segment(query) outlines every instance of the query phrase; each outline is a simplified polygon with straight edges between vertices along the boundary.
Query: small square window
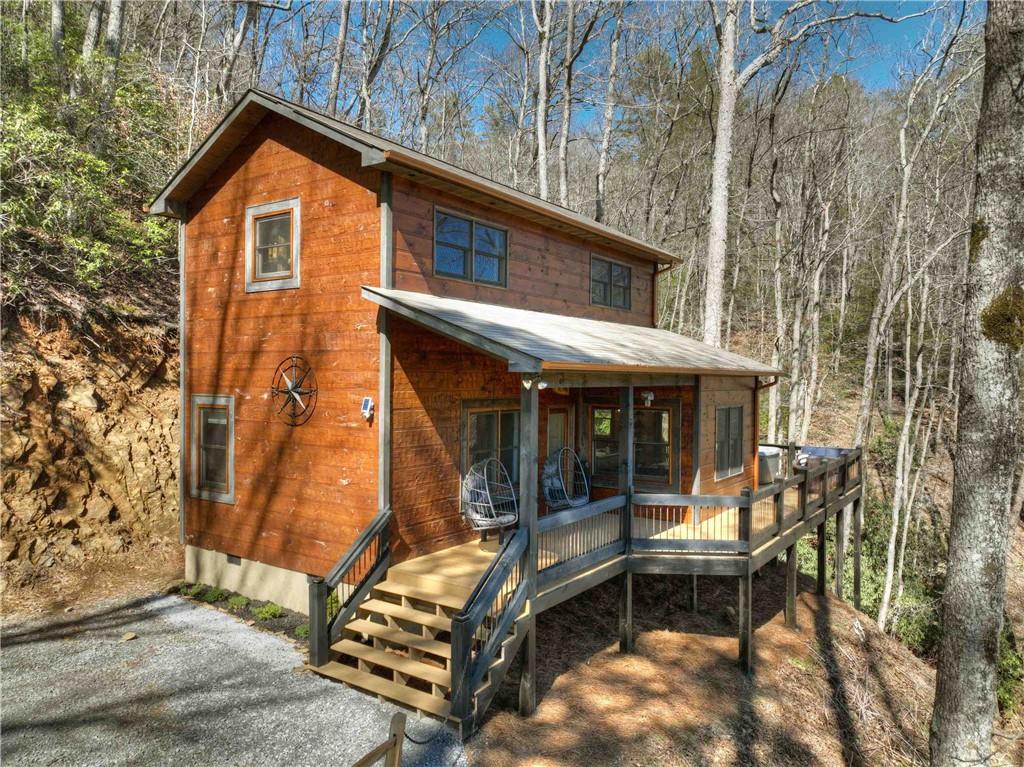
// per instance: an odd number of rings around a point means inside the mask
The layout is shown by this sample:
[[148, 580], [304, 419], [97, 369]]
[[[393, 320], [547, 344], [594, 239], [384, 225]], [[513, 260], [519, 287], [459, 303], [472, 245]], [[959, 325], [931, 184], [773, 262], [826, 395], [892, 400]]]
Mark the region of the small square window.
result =
[[234, 398], [230, 396], [204, 395], [193, 395], [191, 415], [191, 488], [193, 497], [234, 504]]
[[502, 286], [506, 285], [507, 234], [504, 230], [470, 219], [437, 210], [435, 214], [434, 270], [437, 275]]
[[615, 262], [592, 256], [591, 267], [591, 304], [630, 310], [631, 274], [631, 268]]
[[246, 292], [257, 292], [299, 287], [300, 227], [300, 206], [298, 197], [288, 200], [247, 207], [246, 212]]

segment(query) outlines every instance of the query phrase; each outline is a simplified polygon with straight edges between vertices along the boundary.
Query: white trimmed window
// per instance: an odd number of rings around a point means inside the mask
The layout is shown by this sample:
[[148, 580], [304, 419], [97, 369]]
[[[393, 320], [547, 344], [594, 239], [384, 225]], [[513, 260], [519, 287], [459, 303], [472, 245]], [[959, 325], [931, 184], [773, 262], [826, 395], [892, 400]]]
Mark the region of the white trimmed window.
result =
[[300, 202], [298, 198], [247, 207], [245, 231], [246, 249], [246, 292], [254, 292], [298, 288], [300, 281]]
[[226, 503], [234, 503], [234, 396], [193, 395], [191, 401], [191, 489], [193, 497]]

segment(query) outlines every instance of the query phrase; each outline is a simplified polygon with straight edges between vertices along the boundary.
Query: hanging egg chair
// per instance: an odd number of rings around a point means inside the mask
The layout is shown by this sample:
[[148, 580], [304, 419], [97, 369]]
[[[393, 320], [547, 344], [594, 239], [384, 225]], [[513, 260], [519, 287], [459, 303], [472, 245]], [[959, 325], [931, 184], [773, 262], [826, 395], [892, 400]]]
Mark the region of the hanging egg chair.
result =
[[551, 454], [545, 463], [542, 475], [542, 483], [545, 501], [550, 511], [555, 511], [583, 506], [590, 502], [590, 484], [585, 465], [576, 452], [567, 446]]
[[488, 458], [471, 466], [462, 482], [461, 495], [462, 513], [466, 520], [475, 530], [484, 531], [514, 526], [518, 520], [518, 507], [513, 485], [507, 471], [501, 462], [493, 458]]

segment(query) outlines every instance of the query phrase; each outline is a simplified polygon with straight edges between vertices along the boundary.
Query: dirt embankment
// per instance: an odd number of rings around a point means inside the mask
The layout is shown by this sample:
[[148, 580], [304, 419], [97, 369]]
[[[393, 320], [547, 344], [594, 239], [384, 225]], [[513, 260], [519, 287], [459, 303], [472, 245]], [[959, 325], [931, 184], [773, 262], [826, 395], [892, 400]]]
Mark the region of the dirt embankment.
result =
[[93, 567], [107, 556], [134, 554], [176, 539], [178, 450], [177, 338], [172, 326], [115, 321], [71, 330], [65, 326], [43, 331], [23, 317], [5, 322], [3, 335], [2, 418], [2, 502], [0, 557], [7, 591], [5, 601], [22, 590], [34, 588], [76, 568]]

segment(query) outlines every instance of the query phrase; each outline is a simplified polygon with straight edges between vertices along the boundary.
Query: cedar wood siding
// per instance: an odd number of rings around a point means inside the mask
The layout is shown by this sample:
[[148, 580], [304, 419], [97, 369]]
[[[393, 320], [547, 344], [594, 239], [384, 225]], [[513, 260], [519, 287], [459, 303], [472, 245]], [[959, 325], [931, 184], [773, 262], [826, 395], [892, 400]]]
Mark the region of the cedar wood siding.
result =
[[[193, 393], [235, 396], [235, 503], [231, 505], [191, 498], [191, 477], [186, 476], [186, 543], [301, 572], [325, 574], [377, 511], [377, 432], [359, 415], [362, 396], [377, 397], [379, 348], [376, 326], [377, 307], [360, 297], [360, 284], [379, 284], [379, 172], [360, 169], [358, 154], [273, 114], [262, 121], [190, 201], [186, 230], [185, 284], [187, 313], [187, 403]], [[244, 277], [245, 207], [295, 197], [301, 200], [300, 288], [246, 294]], [[315, 413], [307, 424], [293, 429], [275, 416], [269, 389], [277, 364], [294, 352], [306, 358], [316, 374], [319, 392]], [[191, 432], [183, 449], [191, 450]]]
[[[700, 381], [701, 390], [700, 479], [700, 494], [738, 495], [744, 487], [756, 488], [755, 458], [757, 454], [759, 438], [758, 430], [759, 425], [754, 377], [701, 376]], [[743, 405], [743, 447], [744, 465], [742, 473], [720, 480], [715, 480], [715, 435], [717, 424], [716, 408], [730, 405]]]
[[[397, 174], [394, 178], [393, 202], [395, 237], [394, 288], [545, 312], [652, 327], [652, 288], [655, 265], [651, 262], [632, 259], [523, 219], [420, 185]], [[506, 229], [508, 233], [508, 267], [507, 288], [433, 276], [433, 227], [435, 206], [457, 215], [461, 214]], [[612, 259], [632, 267], [630, 310], [591, 305], [590, 300], [590, 254]]]

